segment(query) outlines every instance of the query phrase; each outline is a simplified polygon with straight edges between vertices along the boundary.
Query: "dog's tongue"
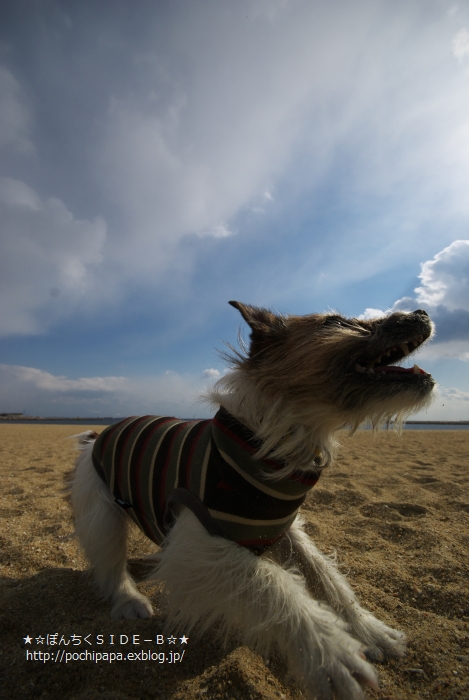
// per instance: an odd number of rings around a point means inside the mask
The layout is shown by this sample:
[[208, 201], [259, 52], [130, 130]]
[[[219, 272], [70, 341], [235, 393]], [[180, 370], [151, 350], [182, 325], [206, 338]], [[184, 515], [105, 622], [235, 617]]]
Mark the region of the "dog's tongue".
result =
[[401, 373], [424, 374], [429, 374], [421, 368], [416, 364], [411, 368], [406, 368], [398, 366], [376, 366], [373, 368], [375, 372], [394, 373]]

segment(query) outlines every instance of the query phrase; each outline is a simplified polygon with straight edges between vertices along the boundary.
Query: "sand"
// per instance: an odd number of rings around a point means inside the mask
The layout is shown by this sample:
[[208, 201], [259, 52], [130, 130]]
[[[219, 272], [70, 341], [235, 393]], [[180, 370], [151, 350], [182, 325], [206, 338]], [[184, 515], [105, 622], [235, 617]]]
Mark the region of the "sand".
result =
[[[276, 660], [266, 665], [259, 656], [233, 642], [227, 649], [221, 649], [211, 634], [159, 648], [153, 640], [163, 631], [163, 615], [158, 609], [158, 591], [145, 582], [138, 586], [152, 596], [157, 612], [151, 620], [111, 622], [108, 605], [97, 600], [85, 562], [73, 537], [72, 513], [62, 494], [62, 478], [74, 459], [74, 443], [63, 438], [84, 429], [71, 426], [13, 425], [0, 425], [0, 568], [1, 582], [0, 621], [0, 698], [60, 698], [64, 700], [167, 698], [172, 700], [226, 698], [265, 700], [299, 700], [304, 697]], [[374, 436], [365, 430], [352, 437], [342, 436], [342, 449], [335, 465], [325, 472], [303, 507], [310, 534], [323, 552], [336, 551], [340, 564], [364, 605], [385, 621], [407, 632], [410, 650], [404, 659], [378, 664], [381, 691], [367, 691], [367, 698], [402, 700], [413, 698], [469, 698], [468, 470], [469, 431], [406, 431], [401, 438], [392, 433]], [[94, 662], [85, 660], [44, 662], [44, 653], [56, 654], [103, 653], [146, 650], [181, 653], [184, 647], [184, 656], [172, 663], [147, 660]], [[132, 573], [140, 580], [146, 572], [139, 558], [152, 547], [140, 537], [132, 536], [130, 551]], [[131, 645], [132, 635], [140, 635], [141, 646]], [[120, 634], [129, 637], [128, 645], [119, 645]], [[26, 652], [36, 653], [36, 660], [26, 660]], [[96, 644], [102, 634], [104, 644]], [[32, 643], [24, 644], [28, 634]]]

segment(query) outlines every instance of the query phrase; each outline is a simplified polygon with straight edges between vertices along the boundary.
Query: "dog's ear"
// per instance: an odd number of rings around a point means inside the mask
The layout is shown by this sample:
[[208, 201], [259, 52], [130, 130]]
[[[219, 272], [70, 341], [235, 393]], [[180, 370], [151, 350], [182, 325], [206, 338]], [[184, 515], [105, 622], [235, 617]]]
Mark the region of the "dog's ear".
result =
[[243, 303], [235, 301], [229, 301], [228, 303], [238, 310], [253, 331], [262, 332], [271, 332], [273, 329], [278, 327], [279, 317], [270, 311], [266, 309], [243, 304]]
[[244, 319], [251, 329], [250, 339], [251, 341], [249, 354], [251, 358], [266, 351], [270, 346], [279, 341], [279, 335], [284, 333], [286, 328], [285, 318], [277, 315], [266, 309], [243, 304], [236, 301], [229, 301], [229, 303], [240, 312]]

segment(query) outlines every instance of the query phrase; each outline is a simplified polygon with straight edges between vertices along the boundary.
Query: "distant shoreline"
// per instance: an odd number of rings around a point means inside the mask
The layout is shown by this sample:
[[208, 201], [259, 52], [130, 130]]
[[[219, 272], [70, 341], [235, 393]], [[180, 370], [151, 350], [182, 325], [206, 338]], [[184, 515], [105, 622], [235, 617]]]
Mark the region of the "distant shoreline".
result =
[[404, 422], [407, 425], [417, 424], [428, 425], [469, 425], [469, 421], [422, 421], [424, 420], [416, 421], [411, 421], [409, 420]]
[[26, 416], [14, 414], [9, 415], [0, 415], [0, 421], [10, 422], [11, 421], [48, 421], [52, 422], [61, 421], [79, 421], [80, 423], [85, 422], [93, 423], [97, 421], [107, 421], [116, 422], [123, 419], [123, 417], [59, 417], [37, 416]]
[[66, 416], [61, 417], [53, 416], [21, 416], [13, 414], [14, 415], [0, 415], [0, 420], [67, 420], [91, 421], [96, 420], [107, 420], [108, 418], [114, 420], [122, 420], [124, 417], [84, 417], [76, 416], [72, 417]]
[[[78, 416], [72, 417], [58, 417], [36, 416], [25, 416], [21, 414], [5, 414], [0, 414], [0, 421], [9, 422], [34, 422], [38, 421], [57, 422], [64, 421], [72, 423], [74, 422], [94, 424], [115, 423], [123, 419], [125, 417], [82, 417]], [[469, 425], [469, 420], [465, 421], [458, 421], [414, 420], [407, 420], [404, 425]], [[195, 418], [181, 418], [181, 420], [203, 420]]]

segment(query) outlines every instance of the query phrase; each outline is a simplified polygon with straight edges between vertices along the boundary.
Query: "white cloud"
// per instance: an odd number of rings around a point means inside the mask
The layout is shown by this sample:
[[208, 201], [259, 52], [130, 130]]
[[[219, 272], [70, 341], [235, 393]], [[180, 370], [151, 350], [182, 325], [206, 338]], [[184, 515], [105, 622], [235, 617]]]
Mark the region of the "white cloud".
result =
[[58, 376], [37, 368], [0, 364], [0, 404], [2, 412], [25, 412], [29, 415], [61, 416], [82, 415], [90, 416], [95, 415], [111, 416], [143, 414], [168, 415], [175, 415], [179, 417], [202, 417], [213, 413], [212, 409], [202, 404], [198, 398], [204, 387], [203, 378], [190, 375], [181, 375], [173, 371], [167, 371], [161, 375], [140, 377], [90, 377], [74, 379]]
[[[230, 11], [228, 16], [212, 8], [208, 17], [206, 4], [196, 4], [180, 22], [173, 38], [175, 49], [184, 45], [185, 71], [180, 74], [168, 56], [144, 47], [146, 62], [159, 68], [147, 79], [157, 97], [151, 103], [145, 93], [114, 99], [99, 156], [98, 176], [121, 212], [133, 239], [124, 236], [115, 250], [126, 263], [128, 275], [172, 264], [175, 244], [186, 234], [223, 237], [235, 230], [231, 220], [247, 206], [260, 215], [269, 201], [269, 190], [286, 171], [297, 192], [323, 181], [339, 156], [351, 159], [349, 188], [359, 196], [383, 197], [394, 191], [401, 197], [397, 214], [379, 225], [388, 241], [381, 254], [363, 256], [352, 266], [346, 249], [339, 256], [328, 252], [334, 274], [344, 265], [348, 276], [368, 261], [375, 270], [401, 254], [403, 244], [418, 247], [416, 235], [409, 242], [409, 229], [448, 213], [469, 214], [465, 183], [469, 165], [467, 99], [453, 62], [447, 61], [450, 29], [431, 15], [408, 43], [414, 16], [411, 6], [394, 18], [378, 3], [370, 14], [368, 3], [360, 3], [350, 11], [344, 2], [340, 14], [304, 4], [278, 2], [270, 16], [262, 3], [245, 3], [246, 11]], [[353, 259], [365, 240], [374, 246], [371, 232], [362, 230], [353, 240]], [[428, 65], [437, 66], [441, 82], [428, 79]], [[134, 257], [136, 241], [147, 255]], [[189, 24], [200, 28], [194, 35], [188, 29]], [[376, 33], [379, 22], [389, 30]], [[399, 36], [399, 51], [394, 50]]]
[[[431, 314], [432, 320], [436, 322], [437, 335], [429, 344], [424, 346], [419, 352], [419, 361], [434, 362], [444, 359], [455, 360], [460, 360], [464, 362], [469, 361], [468, 340], [453, 340], [445, 341], [440, 338], [439, 328], [440, 326], [439, 317]], [[466, 374], [464, 372], [464, 380]]]
[[460, 390], [456, 388], [449, 388], [441, 391], [441, 395], [446, 398], [460, 401], [469, 402], [469, 392], [465, 392]]
[[198, 232], [198, 236], [211, 236], [215, 238], [225, 238], [234, 234], [224, 222], [219, 222], [221, 223], [216, 224], [210, 228], [200, 232]]
[[62, 376], [56, 376], [50, 373], [35, 368], [19, 366], [0, 364], [0, 370], [6, 372], [21, 382], [29, 383], [38, 389], [48, 392], [57, 392], [61, 393], [73, 391], [74, 392], [110, 392], [124, 389], [126, 382], [125, 378], [121, 377], [99, 377], [83, 378], [72, 380]]
[[449, 310], [462, 309], [469, 311], [469, 240], [457, 240], [437, 254], [432, 260], [424, 262], [419, 277], [423, 284], [415, 289], [417, 302], [433, 307], [441, 305]]
[[16, 151], [27, 154], [34, 152], [34, 147], [30, 139], [31, 125], [31, 117], [26, 98], [20, 85], [10, 71], [4, 67], [0, 65], [0, 150], [10, 147]]
[[378, 318], [380, 318], [386, 315], [386, 312], [382, 310], [378, 309], [370, 308], [366, 308], [364, 313], [359, 315], [357, 319], [368, 320]]
[[424, 420], [429, 421], [433, 420], [444, 421], [467, 421], [469, 408], [469, 393], [453, 387], [440, 387], [435, 390], [435, 397], [433, 403], [424, 411], [412, 416], [412, 420]]
[[[103, 190], [117, 212], [124, 235], [116, 237], [115, 255], [125, 262], [125, 275], [154, 275], [175, 254], [175, 244], [189, 234], [225, 237], [233, 231], [232, 221], [240, 212], [273, 201], [270, 189], [299, 155], [308, 154], [313, 171], [294, 170], [297, 187], [314, 186], [329, 166], [338, 143], [346, 140], [352, 128], [373, 118], [372, 94], [383, 83], [379, 77], [362, 100], [371, 63], [362, 65], [363, 75], [357, 77], [356, 64], [374, 20], [366, 12], [358, 13], [344, 5], [340, 13], [318, 10], [313, 4], [246, 2], [226, 8], [202, 2], [189, 5], [175, 23], [166, 52], [148, 45], [138, 48], [138, 65], [143, 74], [135, 76], [145, 89], [115, 91], [108, 114], [103, 121], [102, 139], [96, 150], [95, 185]], [[350, 92], [349, 86], [358, 80], [362, 88]], [[343, 92], [341, 109], [334, 108]], [[141, 249], [148, 253], [142, 261]], [[150, 27], [156, 19], [149, 17]]]
[[452, 45], [453, 49], [453, 54], [458, 61], [462, 63], [465, 58], [469, 56], [469, 33], [467, 29], [463, 27], [456, 35], [453, 40]]
[[220, 378], [221, 377], [221, 373], [217, 369], [209, 368], [210, 369], [206, 369], [202, 372], [202, 376], [205, 378], [211, 379], [212, 380], [216, 380]]
[[[420, 286], [414, 289], [415, 297], [404, 297], [396, 301], [390, 310], [412, 311], [423, 307], [429, 314], [436, 325], [436, 335], [431, 344], [422, 350], [422, 358], [429, 359], [455, 358], [465, 361], [469, 360], [468, 344], [469, 338], [469, 240], [456, 240], [434, 256], [434, 258], [421, 264]], [[363, 317], [371, 310], [367, 309]]]
[[102, 260], [102, 250], [106, 236], [106, 225], [101, 217], [91, 221], [75, 219], [63, 202], [56, 198], [41, 200], [37, 193], [24, 183], [10, 178], [2, 178], [0, 182], [0, 215], [2, 223], [0, 231], [1, 250], [0, 265], [0, 335], [34, 333], [40, 332], [52, 321], [70, 312], [78, 300], [86, 296], [93, 284], [89, 274]]
[[0, 202], [8, 207], [35, 211], [39, 211], [41, 204], [40, 199], [36, 193], [28, 186], [24, 183], [10, 178], [3, 178], [0, 181]]

